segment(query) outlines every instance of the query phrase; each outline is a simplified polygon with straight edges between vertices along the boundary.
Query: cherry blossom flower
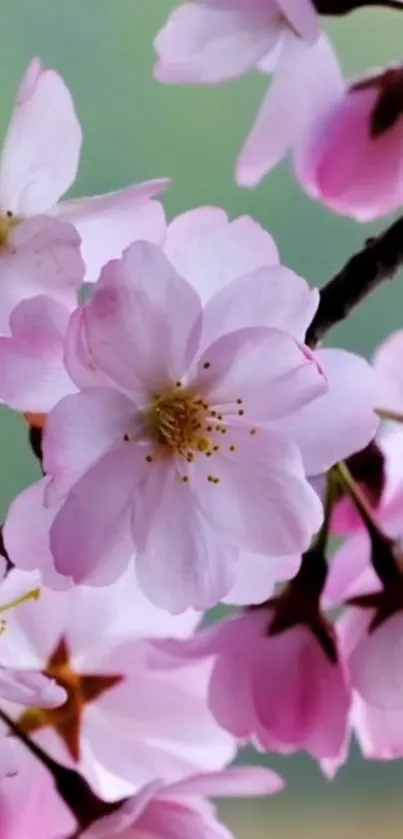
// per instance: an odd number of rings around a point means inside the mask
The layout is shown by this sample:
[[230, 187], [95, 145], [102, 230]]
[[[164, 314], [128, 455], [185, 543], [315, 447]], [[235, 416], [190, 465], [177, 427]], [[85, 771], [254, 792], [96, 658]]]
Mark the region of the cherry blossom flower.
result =
[[[53, 678], [68, 694], [62, 707], [48, 711], [39, 709], [35, 703], [27, 709], [11, 703], [6, 706], [25, 733], [34, 738], [58, 763], [78, 769], [102, 799], [115, 800], [134, 793], [143, 785], [158, 777], [169, 782], [179, 780], [195, 772], [220, 770], [233, 758], [235, 751], [234, 739], [219, 727], [208, 708], [206, 699], [211, 669], [209, 661], [193, 663], [186, 667], [164, 656], [164, 667], [159, 665], [159, 653], [154, 647], [157, 638], [190, 634], [199, 617], [190, 612], [176, 618], [153, 607], [139, 592], [131, 568], [115, 585], [101, 589], [80, 587], [57, 593], [42, 586], [40, 604], [27, 602], [12, 613], [2, 641], [2, 662], [14, 666], [17, 652], [22, 666], [35, 669]], [[12, 570], [4, 583], [9, 597], [26, 581], [30, 586], [38, 582], [38, 575]]]
[[307, 191], [336, 212], [352, 216], [359, 221], [367, 221], [389, 213], [403, 204], [403, 191], [401, 174], [403, 155], [403, 123], [402, 114], [403, 68], [393, 67], [351, 83], [339, 98], [329, 102], [330, 108], [319, 116], [296, 149], [296, 173]]
[[263, 796], [281, 791], [284, 785], [282, 779], [275, 773], [264, 767], [234, 767], [220, 772], [195, 775], [174, 784], [166, 785], [157, 780], [145, 787], [135, 796], [124, 802], [116, 812], [97, 821], [83, 834], [83, 839], [111, 839], [116, 836], [126, 839], [138, 839], [145, 835], [158, 839], [187, 839], [190, 835], [208, 839], [231, 839], [232, 834], [216, 817], [215, 809], [205, 798], [206, 796], [225, 797]]
[[275, 607], [266, 604], [260, 608], [248, 610], [199, 633], [181, 646], [169, 642], [161, 644], [164, 650], [189, 660], [214, 656], [209, 695], [209, 705], [217, 721], [241, 741], [251, 741], [261, 749], [285, 753], [306, 750], [318, 761], [336, 761], [344, 755], [349, 729], [348, 719], [351, 699], [347, 672], [342, 655], [337, 655], [337, 646], [323, 642], [322, 632], [315, 632], [314, 628], [296, 621], [283, 631], [274, 631]]
[[[50, 544], [57, 570], [78, 582], [86, 580], [104, 585], [119, 574], [135, 549], [137, 574], [144, 591], [158, 604], [177, 612], [191, 605], [200, 609], [215, 603], [227, 594], [235, 579], [233, 568], [239, 549], [262, 554], [289, 555], [308, 545], [321, 520], [321, 504], [305, 479], [299, 449], [277, 428], [266, 428], [267, 421], [280, 419], [315, 398], [326, 389], [326, 381], [308, 349], [278, 328], [248, 325], [221, 336], [214, 323], [220, 308], [213, 299], [203, 315], [199, 297], [154, 246], [138, 243], [127, 250], [123, 260], [108, 264], [90, 302], [78, 311], [73, 331], [79, 336], [70, 351], [69, 371], [84, 390], [61, 401], [49, 416], [44, 441], [45, 470], [52, 480], [48, 489], [47, 507], [62, 503], [50, 530]], [[109, 379], [109, 387], [99, 387], [99, 372]], [[95, 366], [96, 387], [88, 387]], [[238, 306], [236, 288], [232, 305]], [[113, 497], [107, 487], [115, 486]]]
[[[0, 272], [4, 273], [1, 261], [7, 261], [4, 270], [25, 274], [20, 263], [33, 235], [52, 240], [52, 231], [71, 231], [70, 227], [59, 227], [51, 215], [75, 226], [81, 240], [87, 281], [95, 280], [103, 264], [110, 259], [120, 255], [123, 249], [137, 238], [160, 242], [165, 227], [164, 216], [160, 203], [149, 200], [166, 186], [167, 180], [152, 181], [101, 196], [59, 203], [59, 199], [71, 186], [76, 176], [81, 146], [81, 130], [70, 92], [61, 77], [53, 70], [44, 69], [39, 59], [34, 59], [29, 66], [20, 85], [0, 159]], [[53, 266], [53, 283], [60, 286], [60, 269]], [[32, 261], [38, 247], [33, 241], [30, 252]], [[12, 262], [10, 252], [17, 251]], [[39, 293], [47, 290], [43, 284]], [[17, 261], [21, 248], [21, 259]], [[74, 242], [80, 242], [76, 235]]]

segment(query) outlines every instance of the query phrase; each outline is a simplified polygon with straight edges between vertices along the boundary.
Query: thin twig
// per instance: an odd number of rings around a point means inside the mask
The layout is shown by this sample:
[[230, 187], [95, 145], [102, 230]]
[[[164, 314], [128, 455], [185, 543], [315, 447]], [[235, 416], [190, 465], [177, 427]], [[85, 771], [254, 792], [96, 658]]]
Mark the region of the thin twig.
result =
[[321, 289], [319, 307], [306, 335], [306, 343], [313, 348], [317, 346], [330, 329], [348, 317], [354, 308], [373, 292], [385, 281], [393, 279], [397, 271], [403, 264], [403, 216], [389, 227], [386, 231], [367, 241], [365, 247], [351, 258], [339, 273], [334, 277]]

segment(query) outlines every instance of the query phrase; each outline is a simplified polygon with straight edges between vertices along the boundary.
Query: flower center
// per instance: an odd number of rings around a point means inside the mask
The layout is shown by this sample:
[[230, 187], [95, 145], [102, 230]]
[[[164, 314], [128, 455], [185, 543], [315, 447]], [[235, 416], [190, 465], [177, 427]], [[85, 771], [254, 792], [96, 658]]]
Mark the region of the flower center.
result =
[[211, 447], [210, 439], [205, 435], [206, 427], [206, 422], [211, 413], [208, 405], [199, 395], [189, 388], [182, 388], [179, 382], [173, 389], [163, 394], [156, 394], [147, 410], [145, 411], [143, 419], [145, 432], [161, 452], [180, 455], [187, 458], [191, 452], [197, 451], [202, 452], [206, 451]]
[[72, 758], [77, 762], [80, 757], [80, 746], [82, 718], [85, 707], [88, 703], [96, 701], [104, 692], [112, 689], [120, 683], [124, 677], [119, 674], [113, 675], [92, 673], [88, 674], [76, 672], [73, 668], [66, 639], [62, 637], [53, 652], [44, 669], [44, 674], [56, 680], [58, 684], [66, 690], [67, 698], [63, 705], [55, 708], [30, 708], [24, 711], [18, 720], [18, 724], [24, 733], [31, 735], [44, 728], [53, 728], [65, 745]]
[[0, 251], [7, 246], [8, 242], [9, 236], [13, 229], [18, 225], [19, 221], [17, 217], [11, 211], [7, 211], [7, 212], [0, 216]]

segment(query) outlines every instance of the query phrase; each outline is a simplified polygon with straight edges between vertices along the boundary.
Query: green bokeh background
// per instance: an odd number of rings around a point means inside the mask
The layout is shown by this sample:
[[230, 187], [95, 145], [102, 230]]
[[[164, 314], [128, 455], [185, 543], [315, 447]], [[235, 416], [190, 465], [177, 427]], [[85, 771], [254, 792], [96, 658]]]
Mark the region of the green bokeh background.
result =
[[[281, 249], [283, 261], [316, 284], [322, 284], [371, 233], [381, 228], [383, 222], [363, 227], [328, 213], [301, 192], [286, 164], [280, 167], [256, 191], [243, 191], [234, 186], [234, 160], [253, 118], [267, 81], [257, 74], [217, 89], [166, 87], [152, 81], [153, 37], [174, 5], [173, 0], [2, 0], [0, 36], [0, 131], [6, 129], [16, 86], [31, 56], [37, 55], [61, 72], [73, 92], [85, 139], [80, 173], [72, 195], [99, 193], [147, 178], [170, 176], [173, 182], [165, 201], [169, 216], [201, 204], [220, 204], [231, 214], [250, 213], [273, 233]], [[331, 786], [307, 758], [267, 759], [270, 764], [283, 770], [290, 783], [285, 794], [267, 802], [233, 803], [222, 809], [240, 837], [264, 837], [270, 832], [277, 837], [334, 837], [402, 837], [400, 792], [403, 776], [400, 764], [364, 764], [356, 753]], [[362, 12], [328, 26], [348, 74], [401, 58], [403, 15], [389, 11]], [[355, 317], [332, 333], [331, 341], [368, 354], [386, 333], [402, 324], [403, 286], [395, 282], [365, 304]], [[0, 414], [1, 465], [0, 502], [2, 515], [14, 494], [36, 475], [36, 467], [27, 449], [25, 425], [5, 409]]]

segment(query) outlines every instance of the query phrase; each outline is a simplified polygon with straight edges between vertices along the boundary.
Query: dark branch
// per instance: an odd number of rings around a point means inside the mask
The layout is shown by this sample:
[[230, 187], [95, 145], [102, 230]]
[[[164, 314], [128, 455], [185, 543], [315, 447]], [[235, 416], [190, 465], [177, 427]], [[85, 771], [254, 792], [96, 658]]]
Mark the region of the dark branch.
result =
[[341, 271], [321, 289], [319, 307], [306, 335], [306, 343], [313, 348], [317, 346], [329, 330], [349, 316], [358, 304], [378, 288], [384, 281], [393, 279], [397, 271], [403, 264], [403, 216], [393, 224], [383, 233], [368, 240], [364, 248], [350, 259]]
[[380, 7], [391, 8], [399, 11], [403, 10], [400, 0], [314, 0], [314, 4], [317, 10], [321, 14], [335, 16], [341, 16], [360, 8], [365, 7]]

